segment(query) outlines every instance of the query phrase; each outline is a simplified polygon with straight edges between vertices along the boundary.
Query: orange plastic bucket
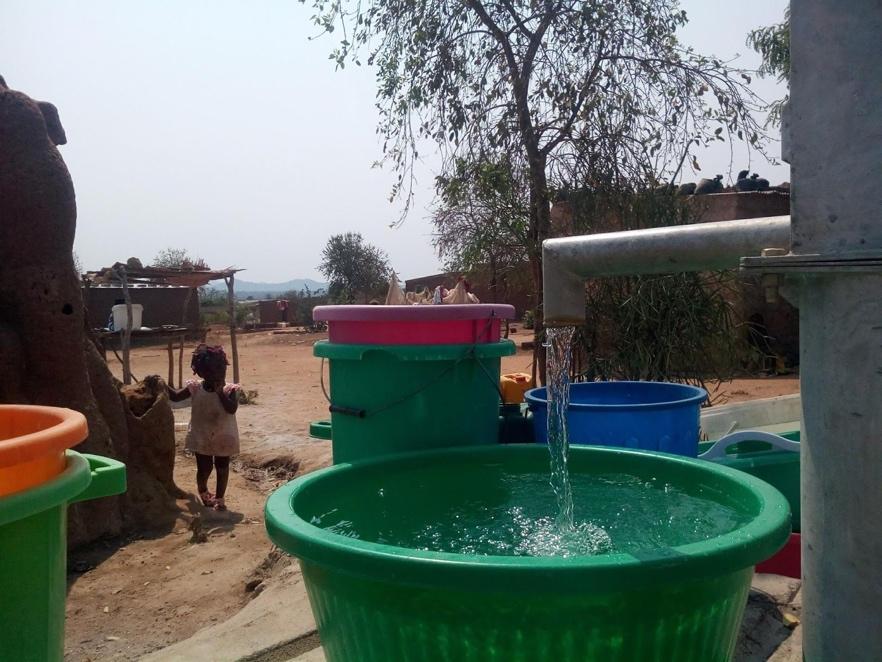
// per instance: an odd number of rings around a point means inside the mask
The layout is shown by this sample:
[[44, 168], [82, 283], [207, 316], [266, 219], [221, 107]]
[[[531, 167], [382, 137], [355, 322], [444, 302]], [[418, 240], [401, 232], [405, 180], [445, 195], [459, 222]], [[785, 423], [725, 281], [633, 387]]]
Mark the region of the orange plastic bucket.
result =
[[66, 466], [65, 451], [83, 441], [89, 432], [85, 418], [81, 413], [69, 409], [30, 405], [0, 405], [0, 497], [14, 494], [49, 481], [61, 474]]

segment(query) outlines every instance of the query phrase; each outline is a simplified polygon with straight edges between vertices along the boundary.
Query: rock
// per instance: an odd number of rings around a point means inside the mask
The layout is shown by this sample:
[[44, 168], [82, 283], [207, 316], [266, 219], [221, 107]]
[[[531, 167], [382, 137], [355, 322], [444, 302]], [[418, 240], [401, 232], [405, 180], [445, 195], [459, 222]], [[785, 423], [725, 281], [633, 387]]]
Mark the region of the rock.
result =
[[200, 513], [196, 513], [191, 520], [189, 527], [192, 532], [189, 542], [191, 543], [198, 544], [207, 542], [208, 536], [203, 529], [203, 521]]
[[146, 524], [155, 529], [154, 515], [175, 506], [168, 494], [174, 485], [163, 478], [173, 471], [174, 454], [157, 454], [155, 445], [175, 436], [170, 410], [165, 420], [171, 427], [167, 435], [158, 424], [147, 429], [126, 415], [116, 382], [87, 332], [80, 280], [75, 268], [72, 253], [77, 213], [73, 183], [57, 146], [68, 142], [57, 109], [50, 103], [34, 100], [20, 92], [11, 90], [0, 77], [0, 376], [0, 403], [21, 403], [67, 407], [85, 414], [90, 434], [75, 450], [114, 458], [126, 463], [130, 494], [72, 504], [67, 512], [70, 548]]

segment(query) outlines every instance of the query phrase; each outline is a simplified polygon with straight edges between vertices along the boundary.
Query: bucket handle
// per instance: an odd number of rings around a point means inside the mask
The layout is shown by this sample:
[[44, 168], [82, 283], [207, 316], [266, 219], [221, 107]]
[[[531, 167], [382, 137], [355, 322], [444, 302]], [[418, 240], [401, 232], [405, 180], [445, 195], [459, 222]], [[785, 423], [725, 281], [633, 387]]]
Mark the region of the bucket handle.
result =
[[126, 489], [126, 468], [124, 464], [116, 460], [101, 456], [86, 454], [81, 454], [89, 463], [91, 474], [91, 481], [87, 489], [71, 500], [70, 504], [124, 493]]
[[795, 452], [800, 452], [800, 444], [779, 435], [765, 431], [753, 430], [742, 430], [725, 435], [715, 442], [713, 446], [700, 456], [701, 459], [708, 460], [716, 459], [725, 456], [728, 448], [735, 444], [747, 441], [759, 441], [767, 443], [779, 450]]

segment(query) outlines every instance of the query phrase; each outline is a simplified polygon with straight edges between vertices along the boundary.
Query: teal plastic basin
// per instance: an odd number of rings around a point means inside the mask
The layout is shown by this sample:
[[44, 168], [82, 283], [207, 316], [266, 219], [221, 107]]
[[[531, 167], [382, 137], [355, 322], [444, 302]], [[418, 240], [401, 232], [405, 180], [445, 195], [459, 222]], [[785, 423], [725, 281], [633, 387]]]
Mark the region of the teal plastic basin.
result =
[[[407, 454], [336, 466], [299, 478], [271, 494], [266, 506], [266, 524], [271, 540], [300, 560], [309, 597], [328, 662], [414, 660], [548, 661], [625, 660], [728, 660], [732, 655], [755, 564], [777, 553], [790, 534], [790, 512], [786, 500], [775, 488], [747, 474], [692, 458], [612, 448], [573, 447], [568, 464], [574, 478], [623, 474], [650, 483], [656, 481], [738, 512], [741, 523], [709, 539], [621, 553], [568, 557], [544, 557], [459, 554], [377, 542], [381, 538], [405, 539], [423, 517], [428, 522], [451, 504], [466, 504], [476, 512], [505, 498], [511, 475], [546, 477], [550, 456], [543, 446], [480, 446]], [[315, 525], [332, 517], [369, 533], [358, 540]], [[656, 499], [659, 517], [668, 517], [665, 498]]]
[[507, 340], [473, 345], [349, 345], [320, 341], [314, 345], [314, 356], [328, 359], [330, 382], [331, 439], [334, 463], [349, 462], [420, 450], [497, 443], [499, 431], [498, 411], [500, 402], [499, 388], [501, 357], [515, 354], [515, 344]]

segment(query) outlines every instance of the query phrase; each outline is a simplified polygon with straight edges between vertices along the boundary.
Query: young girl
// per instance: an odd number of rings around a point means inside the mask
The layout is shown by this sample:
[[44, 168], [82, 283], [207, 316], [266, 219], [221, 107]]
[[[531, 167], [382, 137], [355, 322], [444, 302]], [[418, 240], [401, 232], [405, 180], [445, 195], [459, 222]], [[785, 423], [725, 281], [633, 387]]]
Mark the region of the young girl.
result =
[[[192, 410], [185, 448], [195, 453], [197, 464], [197, 487], [200, 499], [205, 506], [221, 511], [226, 509], [224, 498], [228, 480], [230, 459], [239, 453], [239, 436], [235, 414], [238, 407], [237, 393], [240, 385], [225, 383], [227, 360], [223, 347], [200, 344], [193, 352], [191, 367], [200, 380], [189, 380], [185, 388], [178, 390], [168, 388], [170, 400], [177, 402], [192, 397]], [[208, 481], [213, 467], [217, 472], [216, 495], [208, 491]]]

